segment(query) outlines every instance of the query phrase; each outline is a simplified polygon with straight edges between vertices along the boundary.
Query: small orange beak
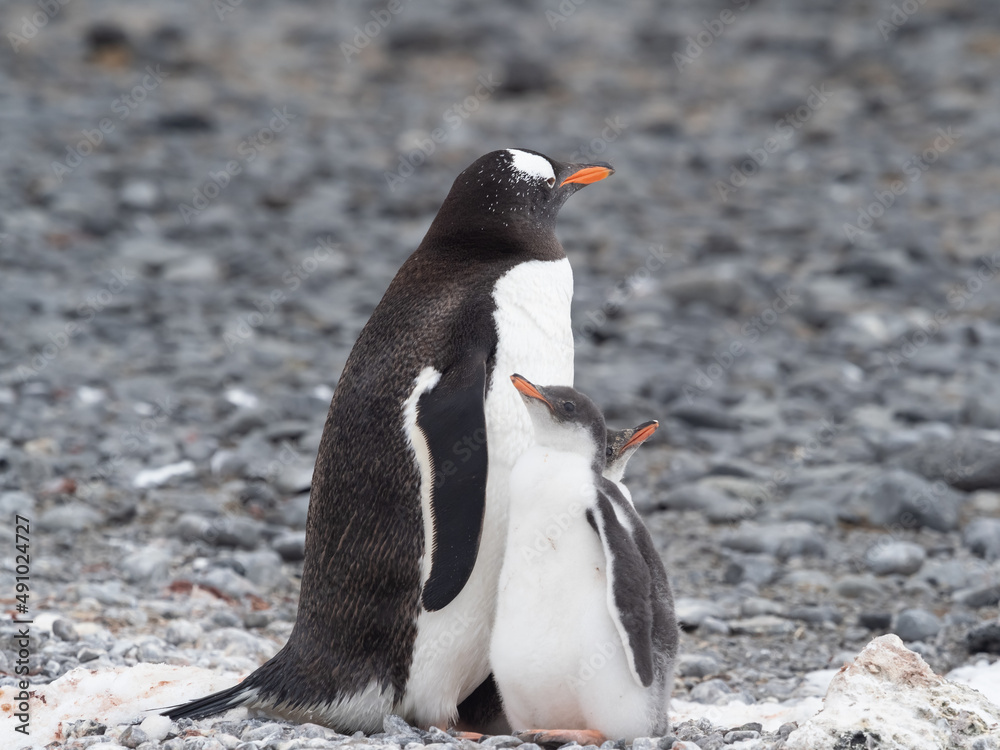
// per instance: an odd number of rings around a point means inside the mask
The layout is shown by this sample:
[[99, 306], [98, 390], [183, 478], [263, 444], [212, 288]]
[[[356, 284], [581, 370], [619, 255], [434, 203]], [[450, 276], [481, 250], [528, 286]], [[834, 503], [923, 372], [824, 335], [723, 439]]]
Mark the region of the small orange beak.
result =
[[578, 171], [571, 175], [560, 184], [560, 187], [569, 183], [590, 184], [602, 180], [611, 175], [614, 170], [606, 167], [595, 166], [591, 167], [586, 167]]
[[522, 376], [514, 374], [511, 379], [516, 389], [521, 393], [526, 396], [540, 400], [551, 408], [551, 404], [547, 400], [537, 389], [533, 384]]
[[634, 445], [638, 445], [646, 441], [658, 428], [658, 421], [654, 420], [638, 427], [633, 435], [625, 444], [622, 448], [623, 451]]

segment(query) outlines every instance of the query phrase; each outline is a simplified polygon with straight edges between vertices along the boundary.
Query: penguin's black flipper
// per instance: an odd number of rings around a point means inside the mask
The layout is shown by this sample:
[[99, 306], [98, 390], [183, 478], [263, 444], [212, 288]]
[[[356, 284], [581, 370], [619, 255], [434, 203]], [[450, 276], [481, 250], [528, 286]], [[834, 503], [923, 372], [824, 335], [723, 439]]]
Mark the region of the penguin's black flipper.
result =
[[653, 682], [653, 611], [650, 570], [630, 530], [619, 519], [615, 512], [615, 499], [621, 507], [629, 504], [613, 484], [604, 479], [598, 487], [595, 506], [587, 512], [587, 518], [598, 534], [605, 552], [609, 611], [621, 638], [632, 674], [637, 684], [648, 688]]
[[486, 354], [481, 352], [470, 352], [445, 371], [436, 385], [420, 397], [417, 407], [417, 423], [426, 441], [433, 468], [433, 482], [430, 499], [433, 538], [426, 541], [431, 551], [431, 570], [422, 592], [422, 603], [429, 612], [443, 609], [458, 595], [470, 577], [477, 557], [485, 510], [488, 461], [485, 412]]

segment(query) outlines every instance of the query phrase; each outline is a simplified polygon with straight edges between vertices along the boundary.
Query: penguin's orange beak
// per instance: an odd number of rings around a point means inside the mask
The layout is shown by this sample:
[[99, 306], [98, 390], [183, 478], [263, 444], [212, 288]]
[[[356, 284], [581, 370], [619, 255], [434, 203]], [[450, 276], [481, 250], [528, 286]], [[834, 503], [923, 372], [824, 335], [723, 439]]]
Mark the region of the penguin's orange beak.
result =
[[643, 444], [658, 428], [658, 421], [654, 420], [637, 427], [635, 432], [622, 448], [623, 451], [633, 446]]
[[577, 171], [560, 183], [560, 187], [569, 183], [590, 184], [602, 180], [611, 175], [614, 171], [612, 168], [603, 166], [588, 166]]
[[538, 390], [533, 384], [522, 376], [514, 374], [511, 379], [515, 387], [521, 394], [541, 401], [551, 408], [551, 404], [548, 401]]

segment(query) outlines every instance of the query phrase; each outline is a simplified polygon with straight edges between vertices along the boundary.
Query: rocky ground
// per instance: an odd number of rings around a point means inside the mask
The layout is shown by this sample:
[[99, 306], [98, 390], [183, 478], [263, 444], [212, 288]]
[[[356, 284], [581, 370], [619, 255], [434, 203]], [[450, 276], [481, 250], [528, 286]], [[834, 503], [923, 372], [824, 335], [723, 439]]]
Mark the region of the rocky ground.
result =
[[[684, 629], [675, 697], [697, 703], [758, 703], [815, 694], [804, 674], [838, 666], [878, 634], [896, 633], [939, 673], [1000, 654], [1000, 208], [1000, 6], [990, 0], [684, 2], [337, 5], [309, 2], [120, 3], [78, 0], [64, 5], [12, 1], [0, 7], [0, 479], [2, 515], [31, 519], [30, 612], [37, 614], [29, 679], [38, 687], [72, 670], [159, 661], [245, 674], [280, 647], [294, 620], [310, 475], [327, 406], [350, 347], [396, 269], [417, 244], [456, 174], [483, 152], [516, 144], [568, 160], [609, 159], [618, 172], [569, 201], [558, 225], [576, 273], [577, 385], [603, 405], [614, 427], [658, 418], [662, 428], [632, 462], [627, 480], [670, 570]], [[55, 745], [187, 749], [327, 747], [342, 741], [328, 732], [250, 719], [197, 734], [183, 723], [150, 738], [137, 729], [76, 727]], [[707, 719], [679, 724], [675, 734], [690, 747], [777, 747], [792, 728], [720, 726]], [[453, 739], [391, 724], [372, 744], [450, 743]], [[0, 685], [13, 683], [16, 627], [1, 625]], [[1, 557], [10, 583], [16, 554], [9, 545]], [[13, 582], [0, 599], [14, 613]]]

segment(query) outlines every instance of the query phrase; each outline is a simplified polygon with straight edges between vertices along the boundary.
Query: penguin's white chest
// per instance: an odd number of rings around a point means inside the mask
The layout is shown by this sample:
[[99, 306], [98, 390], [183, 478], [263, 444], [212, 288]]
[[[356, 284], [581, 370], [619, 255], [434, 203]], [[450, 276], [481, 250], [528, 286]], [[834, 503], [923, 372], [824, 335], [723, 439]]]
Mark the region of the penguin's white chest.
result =
[[555, 261], [531, 261], [520, 264], [499, 279], [494, 289], [495, 311], [494, 316], [498, 340], [491, 383], [486, 398], [486, 409], [491, 477], [496, 463], [506, 465], [504, 483], [508, 482], [510, 467], [533, 441], [525, 439], [533, 435], [533, 426], [519, 394], [509, 380], [515, 372], [540, 385], [573, 385], [574, 346], [570, 312], [573, 288], [572, 270], [567, 259]]
[[[448, 606], [437, 612], [421, 612], [408, 685], [398, 711], [421, 724], [444, 726], [454, 720], [458, 704], [490, 674], [489, 647], [496, 603], [497, 583], [503, 559], [510, 497], [510, 473], [515, 461], [533, 441], [533, 428], [521, 398], [509, 378], [516, 372], [541, 385], [573, 385], [573, 340], [570, 312], [573, 288], [572, 270], [567, 259], [555, 261], [530, 261], [519, 264], [498, 280], [493, 291], [497, 340], [494, 365], [485, 400], [485, 413], [489, 462], [483, 530], [475, 567], [463, 590]], [[433, 386], [435, 373], [428, 372], [420, 388]], [[427, 482], [427, 459], [424, 455], [421, 472]], [[424, 498], [425, 520], [429, 512]]]

